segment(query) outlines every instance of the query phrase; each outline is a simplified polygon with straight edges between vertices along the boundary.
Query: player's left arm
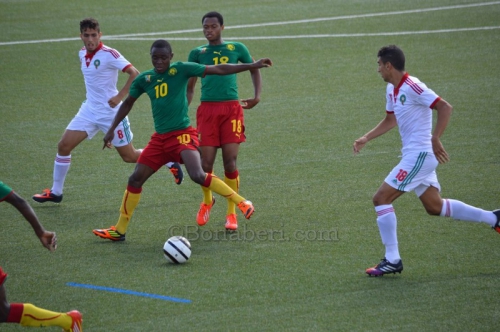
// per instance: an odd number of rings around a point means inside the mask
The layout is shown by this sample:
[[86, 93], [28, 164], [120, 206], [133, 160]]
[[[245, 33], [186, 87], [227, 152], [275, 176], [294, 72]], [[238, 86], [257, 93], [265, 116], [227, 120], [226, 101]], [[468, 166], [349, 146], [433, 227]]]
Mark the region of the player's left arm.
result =
[[40, 222], [34, 211], [24, 198], [18, 195], [16, 192], [12, 191], [4, 200], [9, 203], [16, 208], [31, 225], [35, 233], [44, 247], [53, 252], [57, 247], [57, 241], [56, 234], [53, 232], [46, 231], [42, 224]]
[[129, 76], [125, 84], [122, 88], [118, 93], [117, 95], [109, 99], [108, 102], [109, 106], [113, 108], [117, 106], [127, 95], [129, 92], [130, 87], [134, 79], [139, 75], [139, 71], [132, 65], [131, 65], [125, 69], [124, 73], [128, 74]]
[[443, 99], [439, 99], [433, 107], [437, 112], [437, 119], [435, 127], [432, 136], [432, 145], [434, 153], [439, 163], [445, 163], [449, 161], [449, 156], [441, 143], [440, 138], [444, 132], [447, 126], [453, 110], [453, 106]]
[[252, 108], [259, 103], [261, 94], [262, 84], [261, 74], [259, 69], [251, 69], [250, 72], [251, 77], [254, 89], [254, 98], [244, 99], [240, 101], [242, 103], [242, 107], [245, 109], [250, 109]]
[[268, 58], [262, 58], [255, 62], [251, 63], [229, 64], [207, 65], [205, 69], [204, 75], [227, 75], [239, 73], [244, 71], [263, 68], [272, 66], [272, 61]]

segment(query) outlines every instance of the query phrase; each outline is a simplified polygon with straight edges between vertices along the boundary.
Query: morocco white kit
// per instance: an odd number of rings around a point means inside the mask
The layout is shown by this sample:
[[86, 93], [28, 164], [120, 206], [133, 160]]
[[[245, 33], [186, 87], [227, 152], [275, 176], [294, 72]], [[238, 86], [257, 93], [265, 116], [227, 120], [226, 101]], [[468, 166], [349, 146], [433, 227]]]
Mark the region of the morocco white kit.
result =
[[[117, 50], [107, 47], [101, 43], [95, 52], [87, 54], [85, 47], [79, 50], [79, 55], [81, 68], [84, 78], [86, 89], [86, 99], [82, 104], [79, 111], [66, 128], [70, 130], [85, 131], [88, 135], [88, 139], [91, 139], [99, 130], [106, 133], [112, 123], [121, 103], [114, 108], [109, 107], [108, 100], [118, 94], [117, 85], [119, 71], [123, 72], [132, 65]], [[123, 146], [128, 144], [132, 141], [133, 135], [130, 129], [130, 125], [127, 116], [118, 127], [117, 126], [112, 144], [117, 147]]]
[[398, 86], [396, 87], [389, 83], [386, 90], [386, 112], [395, 114], [402, 141], [402, 160], [391, 172], [384, 181], [399, 191], [414, 191], [419, 197], [430, 185], [440, 190], [435, 170], [438, 164], [433, 152], [431, 140], [432, 134], [432, 110], [440, 98], [436, 93], [415, 77], [405, 74]]

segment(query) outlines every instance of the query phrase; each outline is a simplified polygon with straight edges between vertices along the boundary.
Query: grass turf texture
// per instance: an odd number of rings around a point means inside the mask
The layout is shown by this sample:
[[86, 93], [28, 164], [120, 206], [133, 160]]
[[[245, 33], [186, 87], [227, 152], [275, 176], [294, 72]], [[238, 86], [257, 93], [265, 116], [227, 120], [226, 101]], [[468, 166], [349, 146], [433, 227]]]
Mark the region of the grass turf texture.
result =
[[[225, 40], [258, 35], [262, 40], [243, 40], [255, 58], [271, 57], [276, 65], [262, 71], [264, 83], [261, 103], [254, 109], [246, 112], [247, 142], [242, 146], [239, 161], [242, 194], [254, 202], [257, 212], [248, 223], [240, 216], [240, 232], [230, 236], [223, 232], [226, 203], [219, 197], [208, 226], [195, 228], [195, 217], [201, 198], [201, 189], [189, 180], [177, 187], [165, 168], [147, 182], [124, 243], [102, 241], [91, 233], [92, 228], [107, 227], [116, 222], [120, 201], [133, 165], [123, 163], [115, 151], [101, 151], [102, 134], [74, 150], [62, 205], [32, 205], [47, 229], [58, 233], [59, 249], [52, 255], [42, 249], [26, 221], [9, 204], [1, 204], [0, 264], [11, 275], [6, 285], [10, 302], [27, 302], [55, 311], [81, 310], [86, 331], [141, 331], [190, 330], [216, 331], [389, 330], [496, 330], [500, 324], [498, 309], [499, 235], [486, 226], [427, 216], [414, 194], [406, 195], [396, 201], [400, 250], [406, 267], [401, 275], [369, 279], [363, 271], [384, 256], [370, 198], [398, 159], [400, 140], [396, 130], [368, 144], [358, 157], [351, 154], [352, 141], [373, 127], [385, 115], [384, 83], [376, 72], [376, 53], [381, 46], [395, 43], [406, 52], [407, 69], [454, 106], [453, 118], [442, 140], [452, 161], [437, 168], [444, 195], [489, 210], [499, 208], [499, 96], [498, 55], [500, 51], [499, 29], [428, 34], [353, 36], [349, 34], [456, 29], [499, 25], [500, 4], [416, 13], [235, 29], [231, 26], [464, 5], [467, 1], [242, 1], [227, 8], [222, 1], [148, 2], [146, 6], [129, 0], [81, 3], [61, 1], [0, 1], [0, 43], [78, 37], [78, 21], [88, 15], [99, 19], [106, 44], [120, 50], [140, 71], [151, 68], [148, 51], [154, 38], [195, 37], [201, 40], [171, 40], [176, 60], [186, 60], [189, 50], [205, 42], [201, 31], [151, 36], [146, 40], [107, 40], [112, 35], [199, 29], [203, 13], [217, 9], [225, 16]], [[84, 87], [77, 56], [81, 40], [1, 46], [0, 107], [0, 140], [3, 162], [0, 178], [26, 198], [51, 184], [53, 162], [59, 138], [84, 98]], [[144, 146], [153, 130], [148, 99], [143, 95], [130, 115], [136, 148]], [[191, 241], [193, 253], [188, 263], [178, 266], [166, 264], [161, 247], [170, 235], [184, 235]], [[65, 286], [69, 282], [111, 287], [192, 300], [190, 305]], [[253, 95], [249, 73], [239, 74], [241, 99]], [[268, 36], [348, 34], [338, 38], [296, 38], [272, 39]], [[22, 331], [20, 326], [3, 324], [1, 331]], [[199, 91], [189, 112], [194, 120]], [[223, 175], [220, 156], [214, 172]]]

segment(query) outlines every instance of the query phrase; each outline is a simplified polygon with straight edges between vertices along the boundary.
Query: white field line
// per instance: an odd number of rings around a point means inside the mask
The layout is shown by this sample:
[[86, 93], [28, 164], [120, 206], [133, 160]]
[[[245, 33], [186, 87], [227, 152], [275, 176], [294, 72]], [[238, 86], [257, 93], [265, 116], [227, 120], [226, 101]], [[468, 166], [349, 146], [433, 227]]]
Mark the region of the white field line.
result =
[[[375, 13], [351, 15], [299, 20], [250, 24], [230, 26], [226, 26], [224, 30], [260, 27], [298, 24], [338, 20], [377, 17], [384, 16], [410, 14], [437, 11], [468, 8], [484, 6], [499, 5], [500, 1], [492, 1], [473, 4], [447, 6], [409, 10]], [[384, 36], [402, 34], [400, 35], [431, 33], [437, 33], [461, 31], [487, 30], [498, 29], [497, 27], [478, 27], [480, 28], [460, 29], [452, 29], [429, 31], [403, 32], [372, 33], [362, 34], [333, 34], [298, 36], [278, 36], [270, 37], [266, 36], [250, 37], [242, 37], [237, 39], [268, 39], [293, 38], [314, 38], [339, 37]], [[159, 32], [112, 35], [103, 37], [103, 39], [111, 39], [140, 40], [131, 37], [166, 35], [198, 32], [202, 29], [189, 29], [187, 30], [178, 30]], [[47, 43], [81, 40], [78, 37], [70, 38], [48, 39], [22, 41], [0, 42], [0, 46], [24, 44]], [[206, 40], [201, 38], [169, 38], [169, 40]]]
[[[300, 35], [269, 36], [253, 36], [224, 38], [230, 40], [260, 40], [283, 39], [319, 38], [329, 38], [352, 37], [382, 36], [414, 35], [421, 34], [446, 33], [469, 31], [490, 30], [500, 29], [500, 26], [492, 26], [488, 27], [463, 28], [453, 29], [430, 30], [416, 31], [387, 32], [371, 33], [364, 33], [342, 34], [322, 34]], [[132, 37], [126, 38], [122, 37], [118, 38], [112, 37], [108, 39], [136, 41], [145, 40], [156, 40], [158, 37]], [[173, 37], [169, 37], [168, 40], [179, 41], [187, 41], [200, 40], [205, 41], [205, 38], [195, 38]]]

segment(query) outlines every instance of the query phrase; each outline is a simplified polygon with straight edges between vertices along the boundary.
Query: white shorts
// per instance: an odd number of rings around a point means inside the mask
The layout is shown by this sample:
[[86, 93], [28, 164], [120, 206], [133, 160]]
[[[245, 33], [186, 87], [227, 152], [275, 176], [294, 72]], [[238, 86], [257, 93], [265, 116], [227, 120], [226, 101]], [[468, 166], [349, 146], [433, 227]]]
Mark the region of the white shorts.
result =
[[[78, 112], [68, 125], [66, 130], [84, 131], [87, 133], [89, 141], [91, 139], [100, 131], [106, 134], [114, 119], [114, 117], [120, 105], [118, 105], [113, 109], [109, 107], [97, 110], [93, 108], [87, 103], [83, 102]], [[130, 144], [133, 138], [133, 134], [130, 127], [128, 117], [125, 117], [122, 121], [116, 128], [114, 132], [115, 133], [114, 138], [112, 141], [113, 146], [118, 147], [124, 146]]]
[[438, 162], [434, 154], [429, 152], [420, 152], [422, 153], [417, 153], [405, 155], [397, 166], [393, 168], [393, 169], [385, 179], [385, 182], [397, 190], [407, 192], [414, 191], [419, 198], [430, 186], [437, 188], [441, 192], [441, 188], [437, 178], [436, 169], [438, 165]]

